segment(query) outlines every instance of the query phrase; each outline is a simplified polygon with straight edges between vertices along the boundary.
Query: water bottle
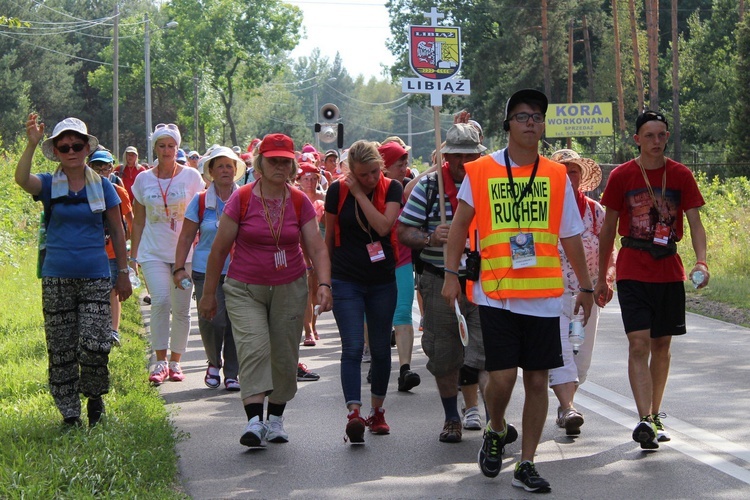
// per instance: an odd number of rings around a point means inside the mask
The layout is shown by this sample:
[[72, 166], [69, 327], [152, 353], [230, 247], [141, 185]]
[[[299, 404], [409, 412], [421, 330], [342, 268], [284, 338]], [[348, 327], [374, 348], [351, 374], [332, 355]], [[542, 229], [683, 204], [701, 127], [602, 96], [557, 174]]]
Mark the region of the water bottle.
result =
[[569, 341], [572, 345], [574, 354], [578, 354], [580, 346], [584, 343], [585, 335], [583, 323], [584, 317], [583, 312], [578, 314], [575, 314], [569, 324]]
[[137, 274], [133, 269], [134, 268], [129, 268], [129, 280], [133, 288], [137, 288], [141, 286], [141, 282]]
[[185, 290], [186, 290], [190, 287], [192, 283], [190, 279], [189, 278], [185, 278], [180, 281], [181, 287]]
[[38, 250], [37, 273], [37, 277], [41, 279], [43, 263], [46, 255], [46, 232], [45, 217], [43, 211], [40, 217], [40, 225], [38, 233]]
[[700, 271], [695, 271], [692, 275], [691, 280], [693, 284], [694, 288], [698, 288], [703, 282], [705, 278], [705, 276], [704, 272]]

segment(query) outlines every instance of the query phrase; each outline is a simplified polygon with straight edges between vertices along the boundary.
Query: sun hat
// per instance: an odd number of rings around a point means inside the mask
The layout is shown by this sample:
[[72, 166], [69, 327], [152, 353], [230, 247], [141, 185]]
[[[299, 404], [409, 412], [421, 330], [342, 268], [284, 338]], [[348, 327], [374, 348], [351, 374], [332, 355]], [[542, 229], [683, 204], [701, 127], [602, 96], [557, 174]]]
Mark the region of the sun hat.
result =
[[97, 162], [110, 163], [110, 164], [114, 163], [114, 159], [110, 152], [106, 150], [99, 150], [94, 153], [90, 158], [90, 163]]
[[126, 155], [128, 153], [134, 153], [137, 155], [138, 155], [138, 151], [136, 147], [132, 146], [127, 146], [125, 150]]
[[397, 161], [404, 156], [408, 154], [407, 150], [395, 141], [384, 143], [377, 149], [383, 159], [385, 168], [389, 168]]
[[263, 139], [259, 147], [259, 153], [265, 157], [281, 157], [293, 159], [295, 158], [294, 144], [292, 138], [280, 133], [273, 134], [267, 134]]
[[55, 139], [65, 132], [72, 131], [84, 136], [88, 137], [88, 143], [91, 151], [95, 150], [99, 143], [98, 139], [94, 136], [88, 133], [86, 124], [78, 118], [69, 117], [56, 124], [53, 130], [53, 134], [42, 143], [42, 151], [45, 157], [53, 161], [61, 161], [54, 152], [53, 147], [53, 143]]
[[154, 131], [151, 135], [151, 141], [152, 147], [154, 147], [158, 139], [165, 137], [170, 137], [174, 139], [178, 148], [181, 143], [181, 134], [177, 125], [171, 123], [167, 124], [161, 123], [156, 125]]
[[451, 126], [446, 135], [446, 139], [444, 145], [441, 149], [441, 154], [458, 154], [462, 153], [467, 154], [473, 154], [480, 153], [488, 149], [480, 143], [479, 134], [476, 128], [468, 124], [458, 123]]
[[234, 161], [236, 165], [236, 173], [234, 177], [235, 182], [244, 176], [246, 169], [246, 165], [230, 147], [220, 146], [212, 149], [211, 153], [209, 155], [202, 158], [204, 168], [203, 175], [207, 180], [211, 181], [212, 177], [210, 173], [210, 168], [211, 163], [215, 158], [222, 157], [228, 158]]
[[564, 164], [569, 163], [578, 165], [581, 169], [581, 179], [579, 187], [579, 191], [586, 192], [594, 190], [601, 184], [602, 178], [602, 172], [600, 166], [592, 159], [582, 157], [576, 152], [570, 149], [562, 149], [553, 153], [550, 158], [553, 161]]
[[478, 131], [481, 137], [482, 134], [483, 136], [483, 129], [481, 125], [475, 120], [471, 119], [467, 121], [468, 124], [474, 126]]
[[326, 151], [324, 155], [324, 159], [326, 159], [330, 156], [334, 156], [338, 159], [339, 158], [339, 154], [337, 150], [333, 149], [330, 149]]

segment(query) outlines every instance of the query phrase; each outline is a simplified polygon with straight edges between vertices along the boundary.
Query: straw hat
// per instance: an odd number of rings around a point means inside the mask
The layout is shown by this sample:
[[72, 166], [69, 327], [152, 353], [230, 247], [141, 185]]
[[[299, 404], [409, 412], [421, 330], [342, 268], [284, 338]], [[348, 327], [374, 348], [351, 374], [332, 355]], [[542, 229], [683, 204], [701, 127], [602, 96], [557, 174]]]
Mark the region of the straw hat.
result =
[[553, 153], [550, 160], [561, 163], [572, 163], [578, 165], [581, 169], [581, 179], [579, 189], [582, 192], [587, 192], [596, 189], [600, 184], [602, 180], [602, 172], [600, 166], [594, 160], [587, 158], [583, 158], [576, 152], [570, 149], [562, 149]]
[[204, 161], [204, 170], [203, 175], [209, 182], [212, 178], [209, 172], [211, 161], [218, 157], [226, 157], [234, 161], [236, 165], [236, 173], [234, 179], [235, 182], [244, 176], [246, 169], [246, 165], [236, 154], [231, 148], [222, 146], [214, 148], [208, 156], [203, 157], [201, 161]]

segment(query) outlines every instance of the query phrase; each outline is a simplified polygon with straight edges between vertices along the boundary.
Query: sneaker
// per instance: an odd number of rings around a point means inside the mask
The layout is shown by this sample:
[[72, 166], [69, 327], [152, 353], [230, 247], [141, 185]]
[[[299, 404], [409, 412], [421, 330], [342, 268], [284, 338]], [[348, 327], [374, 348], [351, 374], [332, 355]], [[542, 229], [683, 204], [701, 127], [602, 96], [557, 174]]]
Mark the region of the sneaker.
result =
[[395, 328], [392, 328], [392, 330], [390, 340], [391, 347], [396, 347], [397, 343], [396, 342]]
[[345, 442], [347, 438], [353, 444], [360, 444], [364, 443], [364, 435], [366, 424], [366, 422], [360, 415], [359, 409], [354, 409], [349, 412], [348, 417], [348, 421], [346, 427], [346, 435]]
[[644, 416], [635, 428], [632, 434], [633, 440], [640, 443], [641, 449], [651, 450], [660, 448], [657, 439], [657, 429], [650, 416]]
[[155, 365], [150, 375], [149, 381], [155, 385], [160, 385], [169, 378], [169, 366], [167, 361], [158, 361]]
[[151, 298], [148, 294], [143, 297], [143, 302], [148, 305], [151, 305]]
[[366, 343], [363, 350], [362, 361], [364, 363], [371, 363], [371, 356], [370, 352], [369, 347]]
[[239, 391], [241, 388], [239, 383], [237, 379], [231, 378], [225, 378], [224, 382], [225, 388], [227, 391], [234, 392]]
[[410, 370], [406, 370], [402, 372], [398, 378], [398, 391], [403, 392], [407, 392], [417, 386], [421, 383], [421, 378], [417, 373]]
[[502, 433], [498, 433], [492, 430], [489, 421], [484, 431], [483, 444], [478, 453], [478, 463], [483, 474], [488, 477], [495, 477], [499, 474], [502, 463], [502, 456], [505, 452], [505, 445], [514, 442], [518, 436], [516, 429], [511, 425], [506, 423], [506, 430]]
[[89, 423], [89, 427], [93, 427], [99, 422], [101, 418], [105, 413], [105, 406], [102, 398], [101, 397], [97, 398], [89, 398], [87, 402], [87, 412]]
[[208, 388], [215, 389], [219, 388], [221, 381], [220, 373], [219, 368], [214, 366], [209, 363], [204, 379], [204, 383]]
[[540, 477], [533, 462], [529, 461], [524, 461], [517, 464], [516, 465], [512, 482], [513, 486], [523, 488], [525, 491], [539, 493], [546, 493], [552, 491], [549, 482]]
[[390, 428], [385, 421], [384, 414], [385, 410], [381, 407], [376, 408], [372, 408], [370, 415], [367, 421], [367, 424], [370, 428], [370, 432], [374, 434], [381, 435], [389, 434]]
[[284, 431], [283, 423], [284, 419], [283, 416], [270, 415], [268, 416], [267, 431], [267, 435], [266, 437], [269, 442], [278, 443], [284, 443], [288, 442], [289, 438], [288, 434]]
[[671, 440], [670, 434], [666, 431], [662, 422], [661, 423], [661, 418], [666, 418], [666, 414], [662, 412], [661, 413], [653, 414], [652, 418], [657, 430], [657, 442], [667, 442]]
[[170, 381], [176, 382], [180, 382], [184, 380], [185, 376], [181, 369], [179, 362], [171, 361], [168, 367], [168, 376]]
[[583, 425], [584, 421], [583, 415], [574, 408], [568, 408], [563, 410], [562, 408], [558, 407], [558, 416], [556, 422], [558, 426], [565, 429], [567, 435], [571, 436], [580, 434], [580, 427]]
[[423, 331], [424, 327], [424, 318], [421, 318], [420, 320], [418, 329], [419, 331]]
[[257, 416], [255, 416], [248, 421], [243, 434], [240, 439], [240, 443], [245, 446], [252, 448], [264, 448], [267, 442], [266, 438], [268, 431], [266, 424]]
[[308, 370], [305, 364], [298, 363], [297, 374], [297, 381], [315, 381], [319, 380], [320, 376], [316, 373]]
[[481, 416], [477, 407], [472, 407], [464, 410], [463, 421], [463, 428], [469, 430], [481, 430], [482, 428]]
[[444, 424], [443, 429], [439, 436], [439, 441], [447, 443], [456, 443], [461, 442], [462, 436], [462, 429], [461, 422], [456, 420], [447, 420]]
[[111, 337], [112, 345], [116, 347], [120, 347], [121, 346], [121, 342], [118, 331], [113, 329], [112, 331], [111, 329]]

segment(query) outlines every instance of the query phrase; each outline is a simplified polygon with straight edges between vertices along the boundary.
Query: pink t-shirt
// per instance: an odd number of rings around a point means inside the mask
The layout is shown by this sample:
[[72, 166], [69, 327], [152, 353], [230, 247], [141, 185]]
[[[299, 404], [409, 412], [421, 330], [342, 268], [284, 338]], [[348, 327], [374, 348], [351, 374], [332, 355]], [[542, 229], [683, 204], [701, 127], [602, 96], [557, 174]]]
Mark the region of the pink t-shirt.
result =
[[[240, 210], [239, 190], [235, 190], [227, 202], [223, 212], [240, 225], [235, 243], [233, 256], [226, 276], [244, 283], [273, 286], [291, 283], [305, 274], [306, 268], [300, 245], [301, 227], [316, 217], [315, 210], [308, 198], [304, 196], [299, 221], [290, 195], [287, 196], [278, 250], [268, 223], [264, 215], [265, 211], [260, 197], [253, 194], [243, 220], [239, 222]], [[278, 227], [278, 220], [281, 210], [281, 200], [266, 199], [274, 228]], [[285, 250], [287, 268], [277, 270], [274, 256], [279, 249]]]

